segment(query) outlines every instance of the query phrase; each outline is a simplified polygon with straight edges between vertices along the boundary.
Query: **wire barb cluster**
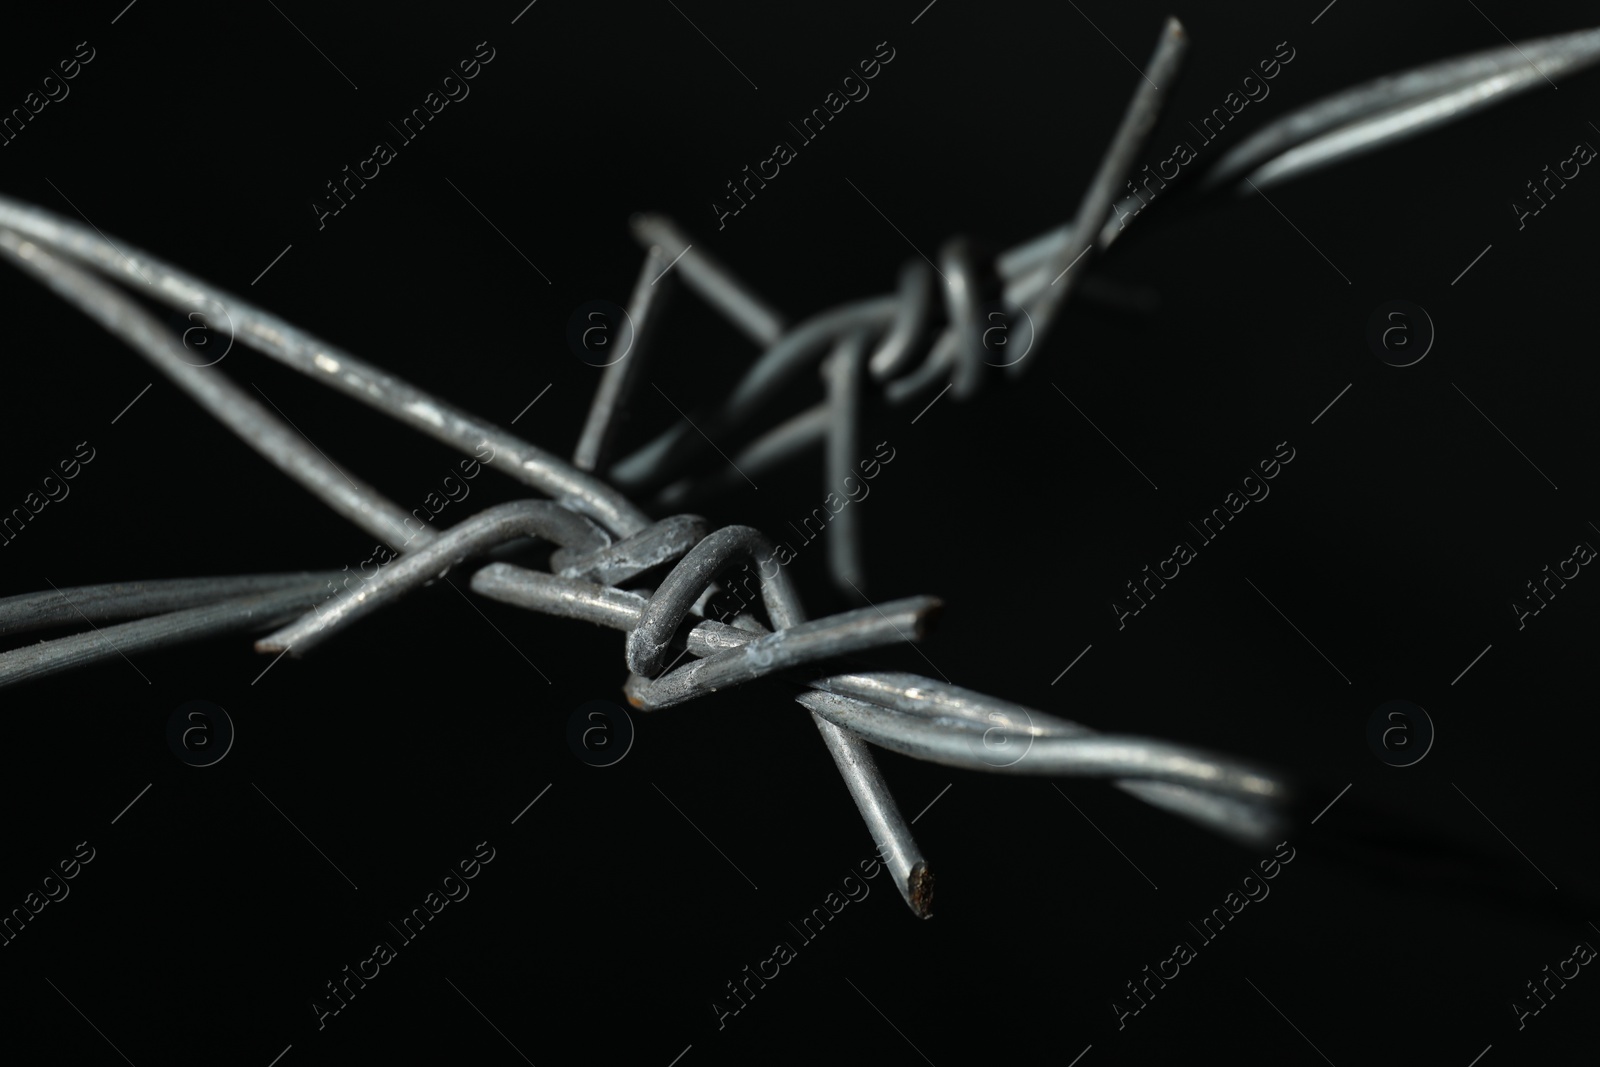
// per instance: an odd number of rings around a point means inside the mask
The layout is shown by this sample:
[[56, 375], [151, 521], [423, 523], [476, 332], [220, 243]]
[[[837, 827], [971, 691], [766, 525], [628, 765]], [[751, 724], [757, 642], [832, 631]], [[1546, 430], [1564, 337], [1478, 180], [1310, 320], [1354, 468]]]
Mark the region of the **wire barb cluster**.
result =
[[[633, 495], [653, 491], [655, 508], [678, 509], [726, 492], [824, 441], [830, 488], [853, 476], [854, 442], [867, 383], [876, 385], [890, 407], [919, 402], [941, 385], [957, 402], [972, 398], [995, 367], [1014, 380], [1039, 361], [1032, 358], [1072, 294], [1127, 309], [1145, 306], [1142, 295], [1091, 275], [1089, 268], [1150, 205], [1124, 189], [1177, 80], [1189, 41], [1181, 22], [1168, 19], [1127, 109], [1070, 222], [989, 258], [979, 258], [964, 237], [948, 240], [934, 262], [918, 256], [903, 264], [896, 292], [832, 307], [790, 327], [779, 311], [667, 218], [636, 215], [631, 230], [648, 252], [627, 310], [633, 333], [627, 358], [607, 367], [573, 459], [576, 467], [605, 471], [610, 482]], [[1589, 29], [1502, 46], [1380, 77], [1294, 110], [1247, 137], [1206, 169], [1176, 181], [1198, 195], [1162, 192], [1161, 199], [1191, 205], [1226, 188], [1246, 196], [1431, 129], [1600, 62], [1600, 29]], [[611, 458], [620, 415], [643, 376], [675, 276], [763, 350], [725, 398], [693, 412], [622, 458]], [[840, 592], [859, 600], [866, 583], [857, 530], [859, 514], [845, 507], [827, 527], [829, 573]], [[826, 399], [783, 420], [762, 418], [820, 358], [826, 383]], [[712, 442], [745, 441], [731, 458], [707, 455]], [[752, 438], [749, 427], [776, 423]]]
[[[984, 357], [982, 292], [998, 280], [1005, 315], [1043, 337], [1073, 289], [1093, 292], [1084, 261], [1118, 238], [1116, 192], [1155, 125], [1187, 44], [1182, 25], [1169, 19], [1126, 115], [1071, 222], [979, 264], [959, 238], [944, 246], [938, 267], [915, 259], [903, 268], [897, 292], [831, 309], [793, 326], [664, 217], [636, 216], [632, 227], [648, 251], [630, 303], [635, 351], [606, 369], [570, 464], [145, 252], [38, 208], [0, 196], [0, 254], [129, 344], [212, 415], [342, 516], [381, 539], [400, 532], [408, 514], [370, 485], [352, 477], [212, 366], [196, 367], [175, 334], [102, 274], [186, 312], [201, 311], [228, 322], [244, 344], [470, 455], [491, 449], [488, 465], [551, 497], [490, 507], [443, 532], [424, 527], [405, 539], [404, 554], [354, 595], [326, 604], [327, 573], [164, 580], [64, 589], [0, 599], [0, 635], [87, 621], [105, 627], [0, 653], [0, 687], [102, 660], [220, 634], [277, 629], [255, 643], [263, 654], [299, 654], [467, 560], [477, 560], [469, 588], [499, 602], [624, 631], [631, 703], [650, 712], [760, 679], [782, 680], [812, 717], [908, 906], [919, 917], [931, 914], [931, 870], [876, 765], [871, 745], [949, 766], [998, 773], [1105, 778], [1137, 798], [1242, 842], [1269, 843], [1285, 829], [1292, 792], [1282, 774], [1240, 759], [1152, 738], [1101, 734], [1059, 717], [919, 675], [854, 668], [838, 660], [925, 634], [942, 605], [934, 597], [910, 597], [809, 621], [769, 539], [749, 526], [710, 527], [697, 515], [654, 520], [629, 496], [653, 487], [664, 510], [724, 484], [725, 474], [696, 478], [685, 473], [704, 437], [686, 418], [619, 462], [609, 456], [661, 317], [667, 266], [764, 350], [730, 393], [695, 425], [713, 437], [735, 436], [807, 366], [825, 356], [826, 400], [748, 442], [736, 465], [763, 470], [826, 438], [830, 478], [849, 468], [862, 414], [863, 381], [877, 382], [890, 404], [905, 404], [944, 380], [958, 399], [974, 394], [988, 364], [1020, 372], [1021, 358], [998, 364]], [[1225, 156], [1205, 179], [1208, 188], [1241, 176], [1254, 189], [1414, 133], [1539, 83], [1531, 73], [1562, 75], [1600, 61], [1600, 30], [1589, 30], [1450, 60], [1357, 87], [1281, 118]], [[841, 587], [863, 585], [858, 525], [831, 525], [830, 569]], [[530, 536], [554, 545], [548, 572], [482, 557]], [[712, 603], [734, 591], [729, 572], [754, 565], [760, 587], [724, 618], [713, 618]], [[942, 278], [946, 326], [913, 369], [934, 312], [932, 270]]]

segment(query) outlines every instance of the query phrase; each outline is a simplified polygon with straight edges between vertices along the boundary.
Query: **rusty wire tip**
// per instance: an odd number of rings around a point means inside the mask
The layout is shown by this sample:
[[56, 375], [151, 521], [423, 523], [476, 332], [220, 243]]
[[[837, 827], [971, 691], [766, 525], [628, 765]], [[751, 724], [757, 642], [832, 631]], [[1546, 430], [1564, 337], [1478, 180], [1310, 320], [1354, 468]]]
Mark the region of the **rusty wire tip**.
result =
[[907, 880], [906, 898], [913, 912], [917, 917], [925, 920], [933, 917], [932, 906], [934, 883], [934, 875], [926, 862], [919, 862], [913, 866]]

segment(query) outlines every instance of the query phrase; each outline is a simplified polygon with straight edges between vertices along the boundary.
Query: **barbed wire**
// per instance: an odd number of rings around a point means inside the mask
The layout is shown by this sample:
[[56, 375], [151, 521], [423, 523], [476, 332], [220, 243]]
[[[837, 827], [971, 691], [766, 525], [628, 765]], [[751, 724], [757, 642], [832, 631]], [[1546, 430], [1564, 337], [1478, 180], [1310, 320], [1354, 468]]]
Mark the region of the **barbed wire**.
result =
[[[904, 263], [896, 292], [827, 309], [793, 327], [762, 297], [671, 221], [656, 215], [635, 215], [630, 229], [648, 252], [626, 313], [628, 355], [607, 367], [573, 460], [582, 470], [606, 469], [618, 419], [649, 358], [665, 303], [663, 286], [674, 274], [764, 350], [726, 396], [692, 412], [631, 453], [610, 463], [607, 480], [633, 495], [653, 490], [655, 508], [683, 508], [733, 488], [811, 448], [827, 444], [827, 484], [833, 488], [852, 475], [863, 390], [871, 383], [892, 408], [923, 400], [940, 384], [958, 402], [971, 399], [996, 367], [1014, 381], [1039, 361], [1029, 358], [1044, 340], [1066, 299], [1078, 291], [1103, 303], [1138, 306], [1139, 295], [1092, 278], [1088, 270], [1156, 200], [1188, 208], [1229, 189], [1246, 196], [1442, 125], [1600, 62], [1600, 29], [1590, 29], [1497, 47], [1380, 77], [1299, 108], [1263, 126], [1210, 165], [1168, 181], [1156, 175], [1136, 186], [1131, 175], [1181, 67], [1188, 40], [1179, 21], [1169, 18], [1110, 145], [1069, 223], [980, 261], [963, 237], [945, 243], [935, 263], [920, 256]], [[860, 515], [845, 506], [828, 525], [828, 563], [835, 587], [859, 602], [866, 584], [856, 528]], [[826, 399], [787, 418], [770, 418], [770, 409], [817, 360], [822, 359]], [[757, 421], [777, 424], [749, 441], [723, 465], [693, 467], [718, 442], [740, 441]], [[857, 350], [866, 335], [876, 343], [865, 357]], [[938, 305], [942, 305], [944, 327], [933, 334]], [[923, 360], [915, 355], [932, 332]]]
[[[914, 260], [902, 270], [898, 292], [834, 308], [789, 328], [778, 313], [664, 217], [645, 215], [632, 220], [647, 256], [629, 305], [633, 349], [606, 369], [571, 464], [155, 257], [37, 207], [0, 196], [0, 254], [133, 347], [213, 416], [343, 517], [382, 540], [406, 532], [409, 513], [340, 467], [268, 409], [191, 353], [170, 328], [96, 270], [182, 311], [225, 317], [244, 344], [476, 458], [554, 499], [492, 506], [442, 532], [423, 525], [404, 537], [399, 556], [352, 593], [326, 594], [335, 572], [167, 580], [58, 589], [0, 599], [0, 635], [88, 621], [92, 630], [0, 653], [0, 687], [111, 658], [227, 633], [278, 629], [255, 642], [260, 653], [299, 655], [420, 585], [528, 536], [556, 545], [546, 572], [495, 560], [475, 567], [469, 586], [479, 595], [543, 613], [599, 624], [627, 632], [628, 699], [650, 712], [760, 679], [781, 679], [812, 716], [907, 904], [920, 917], [931, 915], [932, 874], [871, 754], [873, 745], [926, 761], [986, 772], [1104, 778], [1137, 798], [1244, 843], [1269, 843], [1285, 831], [1296, 792], [1285, 774], [1234, 757], [1151, 738], [1100, 734], [1075, 722], [940, 681], [900, 671], [840, 668], [839, 659], [923, 636], [942, 606], [935, 597], [909, 597], [808, 621], [772, 541], [750, 526], [710, 527], [696, 515], [652, 519], [631, 497], [656, 486], [658, 503], [673, 507], [699, 484], [683, 472], [704, 447], [701, 433], [735, 435], [805, 368], [823, 359], [828, 398], [749, 443], [736, 457], [762, 470], [826, 439], [830, 479], [852, 471], [866, 379], [878, 383], [890, 405], [909, 403], [943, 380], [959, 400], [974, 395], [989, 364], [1016, 376], [1074, 288], [1085, 288], [1088, 263], [1117, 239], [1133, 207], [1117, 193], [1156, 122], [1187, 47], [1183, 27], [1169, 19], [1115, 137], [1070, 223], [980, 263], [960, 238], [945, 245], [938, 265]], [[1277, 119], [1216, 163], [1201, 188], [1271, 184], [1416, 133], [1600, 60], [1600, 30], [1587, 30], [1465, 56], [1368, 83]], [[685, 282], [764, 350], [702, 425], [688, 418], [607, 468], [619, 421], [634, 393], [664, 305], [657, 283], [674, 264]], [[859, 525], [830, 523], [830, 571], [863, 599]], [[996, 364], [982, 326], [995, 313], [1031, 329], [1023, 356]], [[946, 325], [912, 368], [933, 319], [933, 269], [941, 278]]]

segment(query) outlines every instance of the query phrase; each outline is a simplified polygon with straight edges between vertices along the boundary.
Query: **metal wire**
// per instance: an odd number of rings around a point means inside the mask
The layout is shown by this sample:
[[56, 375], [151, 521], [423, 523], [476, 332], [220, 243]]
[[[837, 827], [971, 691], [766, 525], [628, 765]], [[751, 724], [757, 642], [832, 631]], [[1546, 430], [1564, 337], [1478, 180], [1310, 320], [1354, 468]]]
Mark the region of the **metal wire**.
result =
[[276, 624], [297, 615], [319, 601], [323, 583], [317, 582], [233, 598], [202, 606], [172, 611], [149, 618], [109, 626], [0, 653], [0, 685], [43, 678], [114, 658], [125, 658], [132, 653], [165, 649], [203, 638], [245, 632]]
[[1205, 186], [1216, 187], [1237, 179], [1240, 192], [1249, 184], [1262, 189], [1466, 116], [1471, 112], [1600, 63], [1600, 29], [1591, 29], [1522, 42], [1422, 66], [1374, 80], [1312, 104], [1269, 124], [1228, 152], [1206, 176]]
[[303, 587], [320, 588], [342, 575], [337, 572], [313, 573], [296, 573], [112, 583], [0, 598], [0, 637], [70, 625], [128, 619], [215, 603], [237, 597]]
[[[554, 543], [550, 573], [494, 561], [476, 567], [471, 590], [504, 603], [626, 631], [629, 700], [647, 712], [762, 679], [781, 678], [810, 713], [913, 914], [931, 915], [932, 875], [874, 761], [869, 743], [924, 760], [986, 772], [1103, 778], [1150, 804], [1242, 841], [1268, 843], [1284, 830], [1294, 792], [1282, 774], [1243, 760], [1151, 738], [1103, 735], [1051, 715], [918, 675], [821, 665], [895, 641], [921, 638], [941, 607], [932, 597], [913, 597], [807, 622], [792, 582], [760, 532], [738, 525], [713, 531], [696, 515], [654, 521], [622, 491], [659, 487], [661, 500], [687, 498], [726, 479], [685, 479], [685, 467], [704, 447], [684, 420], [609, 467], [609, 481], [587, 472], [603, 469], [662, 314], [666, 265], [764, 351], [701, 426], [717, 437], [735, 437], [811, 364], [826, 357], [826, 399], [742, 446], [740, 460], [764, 469], [826, 440], [830, 480], [843, 477], [859, 437], [864, 382], [877, 382], [891, 405], [907, 403], [944, 379], [959, 400], [978, 390], [984, 371], [980, 294], [997, 279], [1006, 311], [1032, 320], [1036, 344], [1075, 287], [1094, 288], [1079, 262], [1107, 249], [1119, 234], [1115, 191], [1154, 126], [1187, 44], [1181, 24], [1169, 19], [1127, 113], [1071, 222], [980, 263], [959, 238], [941, 250], [945, 326], [915, 361], [932, 324], [934, 276], [921, 260], [903, 267], [896, 293], [823, 311], [794, 326], [666, 219], [647, 215], [631, 220], [647, 254], [628, 309], [633, 349], [603, 377], [571, 465], [150, 255], [38, 208], [0, 197], [0, 253], [134, 347], [230, 429], [340, 514], [380, 538], [399, 531], [408, 515], [370, 486], [350, 477], [217, 371], [190, 366], [175, 335], [122, 290], [83, 269], [93, 268], [180, 309], [224, 317], [247, 345], [465, 452], [492, 451], [488, 464], [557, 499], [491, 507], [442, 533], [425, 527], [404, 539], [401, 558], [330, 607], [326, 590], [338, 573], [192, 579], [67, 589], [0, 599], [0, 634], [99, 620], [134, 619], [0, 654], [0, 687], [145, 649], [290, 623], [255, 644], [262, 653], [302, 652], [413, 589], [515, 537], [538, 536]], [[1245, 173], [1257, 186], [1295, 176], [1431, 127], [1600, 60], [1600, 30], [1587, 30], [1431, 65], [1339, 94], [1280, 119], [1224, 157], [1202, 183], [1214, 188]], [[830, 543], [831, 572], [857, 592], [864, 581], [858, 527], [841, 522]], [[758, 575], [758, 592], [712, 617], [712, 605], [736, 594]]]
[[[613, 487], [486, 421], [468, 414], [326, 342], [127, 243], [114, 244], [91, 229], [31, 205], [0, 196], [0, 230], [15, 232], [7, 249], [19, 265], [43, 258], [20, 249], [25, 237], [37, 249], [47, 248], [137, 286], [139, 291], [185, 311], [199, 311], [232, 325], [238, 340], [280, 362], [460, 450], [475, 454], [482, 446], [492, 449], [487, 464], [591, 516], [611, 531], [625, 535], [648, 525], [648, 516]], [[57, 291], [144, 352], [143, 344], [119, 327], [134, 317], [122, 309], [114, 322], [99, 314], [73, 294], [58, 287]], [[241, 412], [242, 425], [267, 424], [259, 412]], [[324, 488], [308, 486], [326, 500]]]
[[[1038, 335], [1047, 333], [1059, 308], [1084, 271], [1072, 272], [1081, 257], [1092, 253], [1095, 243], [1095, 221], [1107, 218], [1135, 158], [1153, 129], [1169, 88], [1176, 79], [1187, 44], [1187, 35], [1177, 19], [1169, 19], [1111, 146], [1084, 195], [1067, 240], [1038, 271], [1040, 280], [1047, 274], [1051, 279], [1031, 305], [1031, 317]], [[1012, 363], [1007, 370], [1016, 376], [1027, 364], [1022, 360]]]
[[[656, 489], [655, 507], [675, 509], [741, 483], [743, 476], [721, 464], [708, 470], [690, 464], [708, 457], [708, 439], [734, 454], [737, 467], [753, 475], [833, 437], [828, 429], [847, 416], [831, 391], [822, 404], [783, 421], [760, 416], [793, 385], [803, 371], [855, 330], [878, 338], [867, 372], [892, 406], [908, 404], [947, 384], [955, 401], [975, 394], [989, 366], [1003, 366], [1010, 377], [1023, 373], [1075, 288], [1091, 286], [1088, 264], [1127, 231], [1127, 218], [1148, 214], [1143, 200], [1117, 194], [1154, 127], [1182, 62], [1188, 39], [1178, 20], [1167, 20], [1126, 113], [1071, 221], [976, 264], [959, 237], [946, 243], [939, 259], [944, 324], [918, 364], [915, 351], [933, 326], [933, 274], [921, 258], [905, 263], [897, 292], [844, 305], [815, 314], [774, 339], [725, 398], [691, 413], [694, 426], [680, 419], [609, 468], [608, 480], [632, 493]], [[1295, 109], [1246, 139], [1193, 179], [1200, 191], [1232, 188], [1244, 195], [1405, 139], [1600, 62], [1600, 29], [1588, 29], [1485, 50], [1377, 79]], [[753, 339], [739, 309], [768, 305], [722, 266], [669, 222], [652, 216], [637, 236], [677, 255], [687, 278], [710, 272], [717, 280], [717, 305]], [[992, 280], [998, 283], [1006, 344], [1027, 350], [1014, 358], [984, 348], [981, 338], [992, 317], [981, 315], [977, 294]], [[866, 589], [863, 562], [848, 550], [830, 551], [830, 573], [846, 595]], [[741, 445], [752, 424], [778, 425]], [[590, 420], [605, 419], [598, 399]]]

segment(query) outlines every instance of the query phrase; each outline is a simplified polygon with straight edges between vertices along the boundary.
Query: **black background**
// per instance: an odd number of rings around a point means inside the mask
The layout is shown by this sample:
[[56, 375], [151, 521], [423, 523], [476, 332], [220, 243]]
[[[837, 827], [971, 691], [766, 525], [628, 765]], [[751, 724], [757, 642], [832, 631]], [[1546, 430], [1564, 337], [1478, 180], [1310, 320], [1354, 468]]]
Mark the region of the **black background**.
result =
[[[622, 702], [622, 635], [428, 587], [308, 656], [267, 666], [242, 637], [139, 656], [7, 691], [5, 911], [85, 839], [97, 857], [0, 955], [8, 1040], [80, 1062], [189, 1062], [350, 1063], [438, 1049], [483, 1062], [671, 1062], [969, 1061], [1152, 1062], [1159, 1056], [1318, 1062], [1545, 1062], [1588, 1041], [1600, 981], [1586, 970], [1519, 1033], [1510, 1000], [1596, 930], [1591, 643], [1600, 580], [1584, 573], [1520, 632], [1508, 604], [1521, 585], [1596, 533], [1591, 247], [1600, 194], [1586, 172], [1519, 233], [1509, 201], [1600, 121], [1592, 71], [1409, 142], [1252, 198], [1140, 220], [1095, 271], [1161, 296], [1155, 315], [1129, 318], [1075, 301], [1020, 385], [996, 376], [974, 400], [877, 411], [865, 435], [897, 450], [860, 507], [874, 599], [936, 593], [948, 608], [932, 639], [877, 658], [1104, 729], [1192, 742], [1265, 760], [1303, 775], [1314, 815], [1273, 887], [1119, 1032], [1110, 1003], [1263, 859], [1103, 786], [977, 774], [881, 755], [896, 794], [916, 833], [939, 877], [935, 919], [917, 922], [881, 876], [720, 1032], [710, 1004], [873, 849], [807, 717], [775, 687], [753, 686], [646, 717], [625, 760], [597, 770], [567, 748], [568, 717], [587, 700]], [[626, 300], [642, 255], [625, 222], [637, 210], [666, 212], [794, 320], [848, 299], [891, 290], [901, 261], [960, 232], [1002, 248], [1070, 218], [1170, 8], [1144, 3], [1020, 4], [898, 4], [560, 3], [425, 6], [177, 5], [111, 3], [6, 15], [0, 105], [9, 110], [84, 39], [96, 57], [0, 156], [6, 194], [94, 223], [503, 426], [549, 385], [515, 432], [569, 455], [599, 374], [566, 348], [567, 318], [588, 299]], [[133, 354], [28, 279], [1, 278], [8, 355], [0, 508], [16, 506], [82, 440], [97, 457], [1, 554], [4, 594], [117, 580], [355, 566], [372, 543], [267, 464]], [[1172, 7], [1194, 38], [1183, 77], [1141, 163], [1153, 162], [1285, 40], [1296, 56], [1204, 159], [1293, 106], [1393, 70], [1584, 25], [1586, 4], [1394, 4], [1313, 2]], [[409, 509], [438, 487], [456, 455], [238, 345], [217, 370], [261, 390], [326, 454]], [[1271, 491], [1120, 632], [1107, 602], [1283, 440], [1296, 450]], [[708, 404], [754, 356], [751, 345], [693, 297], [673, 305], [650, 378], [682, 405]], [[472, 888], [320, 1031], [309, 1002], [482, 840], [497, 851]], [[884, 40], [896, 57], [830, 128], [719, 233], [709, 203]], [[426, 131], [320, 231], [310, 203], [483, 40], [496, 57]], [[699, 509], [714, 521], [781, 531], [823, 501], [822, 457], [815, 453]], [[1406, 859], [1362, 867], [1348, 843], [1404, 819], [1482, 856], [1485, 870]], [[196, 770], [168, 750], [167, 716], [192, 698], [225, 706], [239, 732], [226, 761]], [[1363, 340], [1369, 314], [1394, 298], [1425, 306], [1439, 337], [1421, 364], [1387, 367]], [[1427, 708], [1438, 736], [1421, 764], [1386, 767], [1364, 739], [1369, 714], [1391, 698]], [[814, 545], [792, 565], [814, 615], [844, 609]], [[440, 524], [527, 491], [491, 473]], [[678, 417], [647, 387], [630, 445]]]

